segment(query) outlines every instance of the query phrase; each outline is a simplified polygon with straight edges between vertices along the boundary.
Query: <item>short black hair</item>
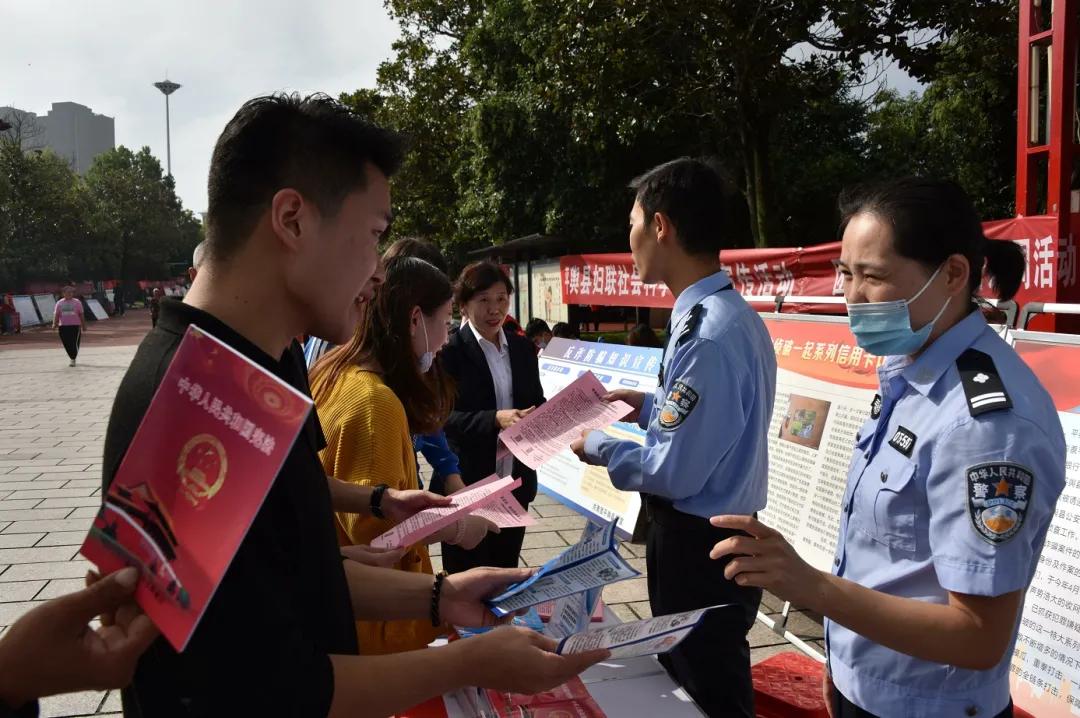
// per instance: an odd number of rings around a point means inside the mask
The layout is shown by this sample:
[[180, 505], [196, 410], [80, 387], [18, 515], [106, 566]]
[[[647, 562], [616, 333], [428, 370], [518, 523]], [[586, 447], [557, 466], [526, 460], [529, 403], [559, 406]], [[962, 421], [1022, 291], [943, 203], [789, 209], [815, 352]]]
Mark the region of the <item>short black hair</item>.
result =
[[412, 257], [421, 259], [433, 265], [444, 274], [449, 274], [449, 267], [444, 255], [434, 243], [423, 239], [412, 237], [402, 237], [393, 242], [381, 256], [385, 264], [393, 259], [401, 257]]
[[986, 239], [977, 211], [970, 198], [958, 184], [952, 181], [917, 177], [904, 177], [863, 185], [843, 192], [839, 200], [841, 219], [838, 235], [841, 239], [850, 220], [860, 214], [871, 214], [879, 218], [890, 227], [894, 247], [899, 255], [919, 262], [930, 271], [934, 270], [953, 254], [960, 254], [966, 258], [970, 266], [969, 289], [973, 299], [979, 291], [984, 270], [990, 274], [1000, 299], [1009, 300], [1016, 294], [1023, 279], [1026, 265], [1023, 250], [1011, 241]]
[[552, 328], [553, 337], [560, 338], [579, 338], [579, 334], [577, 330], [569, 324], [565, 322], [557, 322]]
[[459, 307], [463, 306], [477, 294], [483, 292], [500, 283], [505, 287], [508, 294], [512, 294], [514, 290], [513, 285], [501, 267], [493, 262], [484, 260], [472, 263], [463, 269], [454, 287], [455, 300]]
[[533, 339], [544, 333], [552, 331], [545, 320], [538, 318], [532, 318], [527, 324], [524, 331], [527, 338]]
[[400, 136], [357, 115], [346, 106], [324, 94], [280, 93], [254, 98], [243, 105], [225, 127], [214, 148], [208, 179], [207, 250], [216, 259], [227, 259], [244, 243], [277, 192], [286, 187], [298, 190], [326, 216], [335, 216], [347, 194], [366, 186], [369, 163], [389, 178], [401, 167], [405, 146]]
[[653, 329], [646, 324], [640, 323], [632, 328], [628, 333], [626, 344], [632, 346], [659, 348], [663, 346], [659, 338]]
[[721, 249], [749, 244], [752, 234], [748, 206], [742, 194], [717, 166], [703, 159], [683, 157], [660, 165], [637, 177], [629, 185], [644, 212], [646, 225], [650, 225], [656, 213], [665, 213], [675, 226], [679, 243], [686, 252], [693, 255], [716, 255]]

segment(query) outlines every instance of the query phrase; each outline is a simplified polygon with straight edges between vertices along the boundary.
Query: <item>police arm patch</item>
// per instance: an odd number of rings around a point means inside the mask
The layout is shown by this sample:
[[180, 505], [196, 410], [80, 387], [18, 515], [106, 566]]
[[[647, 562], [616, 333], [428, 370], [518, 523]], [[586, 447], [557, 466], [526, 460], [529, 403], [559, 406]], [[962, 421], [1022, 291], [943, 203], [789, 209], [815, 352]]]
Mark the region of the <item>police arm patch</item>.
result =
[[969, 514], [975, 530], [985, 540], [994, 544], [1004, 543], [1016, 535], [1022, 527], [1027, 515], [1027, 510], [1034, 487], [1034, 476], [1031, 470], [1019, 464], [1011, 462], [988, 462], [975, 465], [966, 469]]
[[683, 381], [675, 381], [664, 402], [659, 414], [659, 425], [662, 430], [671, 431], [679, 427], [686, 419], [696, 406], [699, 400], [699, 394]]

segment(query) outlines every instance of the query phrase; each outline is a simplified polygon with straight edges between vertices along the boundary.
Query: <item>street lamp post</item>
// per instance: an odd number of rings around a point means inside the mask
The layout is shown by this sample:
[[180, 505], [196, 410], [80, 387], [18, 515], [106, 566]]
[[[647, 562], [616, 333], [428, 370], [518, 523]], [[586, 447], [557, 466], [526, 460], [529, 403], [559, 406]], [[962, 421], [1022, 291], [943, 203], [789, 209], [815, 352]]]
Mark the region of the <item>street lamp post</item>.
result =
[[158, 89], [165, 95], [166, 113], [167, 160], [167, 173], [171, 178], [171, 147], [170, 124], [169, 101], [169, 96], [182, 86], [167, 79], [153, 84]]

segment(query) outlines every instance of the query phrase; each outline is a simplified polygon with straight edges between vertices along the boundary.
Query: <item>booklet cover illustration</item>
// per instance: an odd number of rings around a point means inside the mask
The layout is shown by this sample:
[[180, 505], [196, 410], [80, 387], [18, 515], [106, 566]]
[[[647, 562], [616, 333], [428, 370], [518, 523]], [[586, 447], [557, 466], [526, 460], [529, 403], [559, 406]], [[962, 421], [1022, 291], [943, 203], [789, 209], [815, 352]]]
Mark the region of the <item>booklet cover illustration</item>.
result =
[[80, 551], [105, 574], [131, 564], [140, 570], [142, 576], [135, 599], [178, 652], [185, 647], [266, 496], [311, 408], [311, 400], [255, 363], [193, 325], [185, 335], [139, 427]]

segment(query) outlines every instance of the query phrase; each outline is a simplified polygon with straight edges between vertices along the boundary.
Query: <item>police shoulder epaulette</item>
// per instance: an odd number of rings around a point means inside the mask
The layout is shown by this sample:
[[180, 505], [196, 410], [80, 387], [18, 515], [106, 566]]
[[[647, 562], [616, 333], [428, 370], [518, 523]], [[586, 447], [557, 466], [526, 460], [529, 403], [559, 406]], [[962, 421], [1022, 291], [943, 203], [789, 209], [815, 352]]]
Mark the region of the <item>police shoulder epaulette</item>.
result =
[[1012, 408], [1012, 403], [991, 356], [970, 347], [960, 355], [956, 362], [971, 417], [975, 417], [988, 412]]
[[704, 307], [700, 304], [696, 304], [690, 309], [682, 330], [676, 343], [676, 346], [680, 345], [683, 341], [687, 340], [697, 327], [701, 320], [701, 315]]

